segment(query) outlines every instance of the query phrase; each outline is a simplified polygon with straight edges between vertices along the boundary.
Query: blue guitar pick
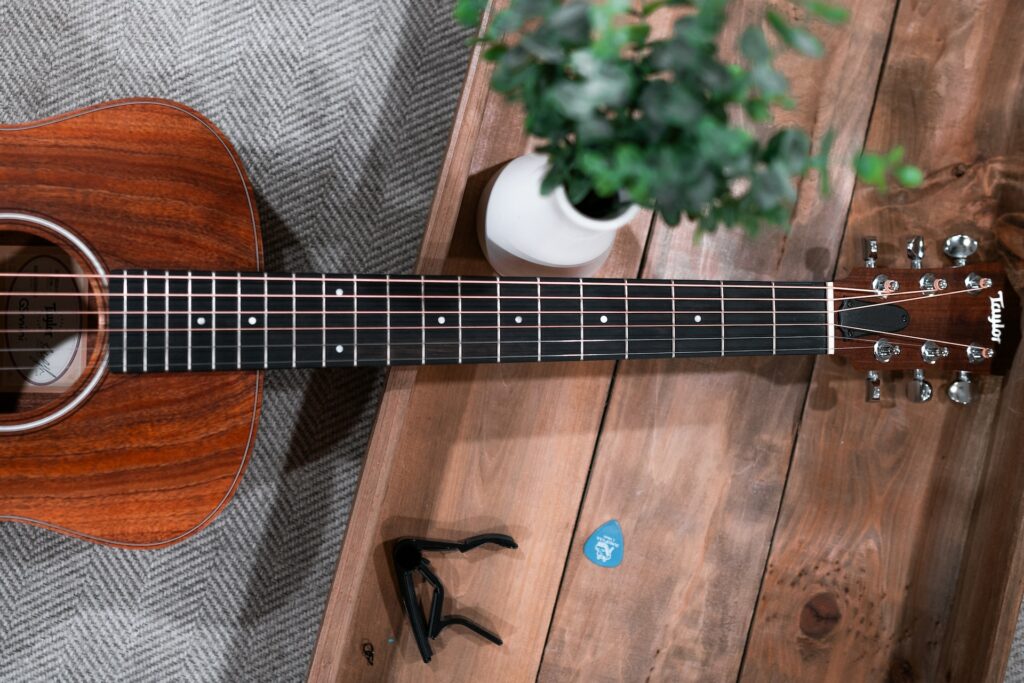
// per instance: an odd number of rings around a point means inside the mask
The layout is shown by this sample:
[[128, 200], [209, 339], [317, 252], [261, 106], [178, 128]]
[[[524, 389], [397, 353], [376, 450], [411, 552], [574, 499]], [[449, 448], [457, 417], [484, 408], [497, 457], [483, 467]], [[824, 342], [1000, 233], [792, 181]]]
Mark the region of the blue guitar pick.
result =
[[612, 519], [602, 525], [589, 537], [584, 546], [584, 554], [590, 561], [599, 566], [611, 568], [619, 566], [623, 559], [623, 535], [622, 530], [617, 520]]

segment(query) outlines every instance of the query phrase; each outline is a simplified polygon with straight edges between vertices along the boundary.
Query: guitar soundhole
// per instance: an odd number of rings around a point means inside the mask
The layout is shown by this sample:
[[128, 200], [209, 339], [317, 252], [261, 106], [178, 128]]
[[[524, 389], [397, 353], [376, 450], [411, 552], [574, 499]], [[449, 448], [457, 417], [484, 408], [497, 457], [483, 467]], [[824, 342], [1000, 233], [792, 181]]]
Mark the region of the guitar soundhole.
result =
[[102, 352], [105, 305], [103, 282], [87, 259], [70, 243], [57, 234], [48, 233], [43, 226], [17, 221], [0, 221], [0, 383], [0, 430], [9, 431], [21, 425], [31, 425], [61, 412], [86, 385], [97, 369]]

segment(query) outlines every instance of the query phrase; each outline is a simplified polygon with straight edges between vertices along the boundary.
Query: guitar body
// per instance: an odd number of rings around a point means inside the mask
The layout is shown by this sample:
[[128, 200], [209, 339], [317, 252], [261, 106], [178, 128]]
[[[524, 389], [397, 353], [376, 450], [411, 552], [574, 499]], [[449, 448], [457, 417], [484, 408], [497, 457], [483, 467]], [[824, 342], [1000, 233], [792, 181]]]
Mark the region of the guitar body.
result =
[[[48, 390], [23, 382], [30, 389], [0, 388], [0, 520], [29, 523], [98, 543], [134, 548], [156, 547], [178, 542], [208, 525], [229, 501], [237, 487], [253, 447], [261, 404], [262, 372], [113, 374], [104, 365], [105, 328], [101, 321], [78, 341], [73, 372]], [[0, 125], [0, 261], [26, 268], [25, 253], [44, 262], [55, 249], [67, 255], [58, 259], [86, 271], [128, 269], [252, 271], [262, 270], [261, 238], [254, 194], [237, 155], [223, 134], [201, 115], [179, 104], [157, 100], [119, 100], [28, 124]], [[7, 312], [17, 311], [18, 294], [30, 280], [14, 278], [0, 295]], [[23, 305], [27, 311], [49, 300], [43, 293]]]

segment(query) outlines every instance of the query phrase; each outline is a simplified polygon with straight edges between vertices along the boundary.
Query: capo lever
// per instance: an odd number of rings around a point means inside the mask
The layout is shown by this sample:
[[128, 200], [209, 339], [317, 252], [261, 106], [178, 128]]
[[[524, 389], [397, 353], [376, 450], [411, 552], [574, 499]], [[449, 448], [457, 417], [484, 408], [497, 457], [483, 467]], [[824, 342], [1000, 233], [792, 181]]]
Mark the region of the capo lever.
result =
[[[398, 580], [400, 597], [410, 621], [410, 625], [423, 661], [429, 664], [433, 654], [428, 639], [436, 639], [443, 629], [452, 625], [462, 625], [498, 646], [502, 644], [500, 637], [467, 618], [456, 615], [442, 616], [444, 597], [444, 588], [439, 578], [429, 567], [429, 562], [423, 555], [423, 551], [458, 551], [463, 553], [485, 544], [492, 544], [511, 549], [519, 548], [511, 536], [501, 534], [483, 534], [456, 542], [413, 538], [404, 538], [395, 543], [392, 554]], [[417, 596], [413, 579], [413, 572], [418, 572], [433, 588], [429, 617], [425, 615]]]

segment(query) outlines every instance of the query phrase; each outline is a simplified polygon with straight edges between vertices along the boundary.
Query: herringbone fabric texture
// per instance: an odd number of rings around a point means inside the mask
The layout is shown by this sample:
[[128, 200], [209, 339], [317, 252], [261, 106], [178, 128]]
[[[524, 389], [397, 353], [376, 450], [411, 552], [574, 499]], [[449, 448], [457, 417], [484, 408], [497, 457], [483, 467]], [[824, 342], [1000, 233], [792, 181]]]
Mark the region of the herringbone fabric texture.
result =
[[[407, 271], [414, 262], [468, 56], [465, 34], [454, 27], [448, 0], [0, 0], [0, 122], [25, 121], [113, 98], [144, 95], [181, 100], [209, 116], [231, 137], [251, 174], [259, 200], [269, 269], [293, 271]], [[103, 548], [17, 525], [0, 524], [0, 680], [135, 681], [207, 680], [287, 681], [305, 678], [382, 383], [380, 374], [370, 371], [286, 372], [268, 374], [262, 421], [254, 457], [233, 503], [211, 527], [184, 544], [162, 551], [134, 552]]]

